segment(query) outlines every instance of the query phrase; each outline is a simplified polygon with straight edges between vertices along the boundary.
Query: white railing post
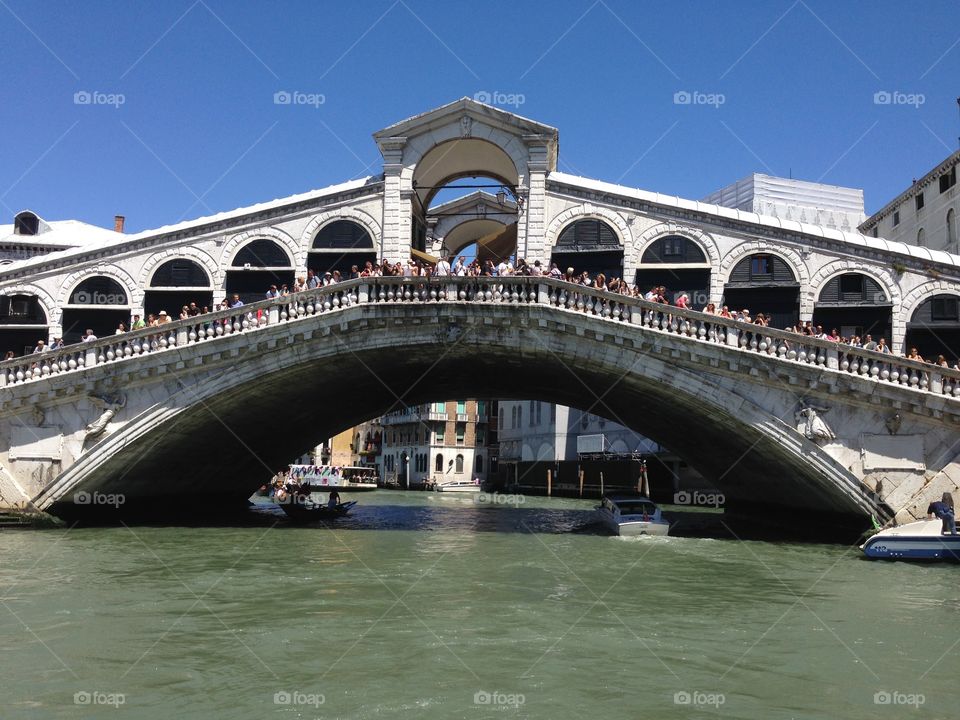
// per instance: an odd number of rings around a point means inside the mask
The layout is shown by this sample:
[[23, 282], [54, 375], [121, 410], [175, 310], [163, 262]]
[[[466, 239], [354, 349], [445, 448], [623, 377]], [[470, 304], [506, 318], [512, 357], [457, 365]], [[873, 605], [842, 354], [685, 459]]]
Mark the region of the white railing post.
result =
[[280, 310], [279, 305], [274, 304], [268, 308], [267, 317], [267, 325], [274, 325], [278, 323], [280, 319]]
[[87, 348], [84, 355], [85, 359], [85, 367], [92, 367], [96, 365], [96, 361], [97, 353], [95, 348]]

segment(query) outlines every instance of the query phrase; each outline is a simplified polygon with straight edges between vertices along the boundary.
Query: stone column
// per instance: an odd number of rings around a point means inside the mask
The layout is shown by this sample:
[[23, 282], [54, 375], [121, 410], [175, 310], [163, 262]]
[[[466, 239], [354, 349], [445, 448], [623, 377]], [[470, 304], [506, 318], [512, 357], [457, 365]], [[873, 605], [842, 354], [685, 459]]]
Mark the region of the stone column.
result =
[[527, 179], [524, 211], [518, 223], [518, 255], [531, 262], [538, 259], [543, 263], [548, 260], [549, 248], [545, 247], [546, 212], [546, 177], [548, 170], [548, 148], [544, 138], [540, 135], [526, 135], [524, 139], [528, 148]]
[[404, 255], [403, 248], [409, 253], [410, 234], [410, 188], [405, 192], [403, 174], [403, 150], [407, 139], [403, 137], [383, 139], [380, 144], [384, 159], [384, 191], [381, 244], [378, 250], [380, 259], [386, 258], [393, 262], [401, 259]]

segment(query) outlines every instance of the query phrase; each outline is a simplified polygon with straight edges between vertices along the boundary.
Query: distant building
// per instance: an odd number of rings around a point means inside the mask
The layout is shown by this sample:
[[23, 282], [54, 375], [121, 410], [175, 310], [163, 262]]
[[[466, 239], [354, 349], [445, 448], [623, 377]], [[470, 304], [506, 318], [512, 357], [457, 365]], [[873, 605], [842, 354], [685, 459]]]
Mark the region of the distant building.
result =
[[718, 190], [704, 198], [703, 202], [780, 219], [823, 226], [843, 231], [853, 232], [865, 219], [863, 190], [859, 189], [772, 176], [756, 173]]
[[859, 228], [862, 233], [912, 245], [959, 254], [957, 226], [957, 215], [960, 208], [960, 196], [957, 191], [957, 167], [960, 162], [960, 150], [953, 153], [878, 211], [861, 223]]
[[[859, 229], [864, 234], [925, 248], [931, 252], [942, 251], [960, 256], [960, 241], [958, 237], [958, 214], [960, 210], [960, 194], [957, 187], [957, 167], [960, 162], [960, 150], [953, 153], [861, 224]], [[924, 358], [931, 360], [943, 353], [949, 360], [955, 357], [960, 343], [960, 297], [945, 286], [939, 291], [935, 289], [914, 308], [907, 319], [904, 350], [915, 346]]]
[[425, 483], [478, 478], [484, 482], [487, 478], [492, 460], [490, 451], [489, 414], [493, 405], [487, 400], [455, 400], [414, 406], [381, 417], [383, 430], [382, 443], [377, 464], [382, 478], [388, 482], [394, 482], [403, 487], [419, 486]]

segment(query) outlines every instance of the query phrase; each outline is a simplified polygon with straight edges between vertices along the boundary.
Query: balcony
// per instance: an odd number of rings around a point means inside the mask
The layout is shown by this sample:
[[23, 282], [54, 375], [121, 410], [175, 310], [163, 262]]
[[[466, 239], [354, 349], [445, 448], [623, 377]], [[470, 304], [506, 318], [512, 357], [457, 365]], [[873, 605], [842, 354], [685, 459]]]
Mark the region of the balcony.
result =
[[467, 422], [469, 417], [470, 416], [466, 413], [457, 413], [456, 416], [456, 421], [459, 422]]
[[443, 412], [429, 411], [427, 414], [426, 419], [432, 421], [447, 421], [447, 413]]
[[422, 414], [417, 412], [413, 412], [411, 413], [392, 414], [383, 416], [381, 421], [383, 426], [392, 425], [414, 423], [422, 422]]

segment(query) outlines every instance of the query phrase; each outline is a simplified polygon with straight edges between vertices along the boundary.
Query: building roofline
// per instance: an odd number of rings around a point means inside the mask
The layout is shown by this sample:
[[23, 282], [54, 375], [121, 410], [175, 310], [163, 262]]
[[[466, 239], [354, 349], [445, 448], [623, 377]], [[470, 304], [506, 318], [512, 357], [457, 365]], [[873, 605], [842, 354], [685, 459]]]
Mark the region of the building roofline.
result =
[[862, 231], [871, 229], [900, 205], [950, 169], [960, 162], [960, 150], [954, 152], [922, 177], [876, 212], [868, 217], [858, 228]]

